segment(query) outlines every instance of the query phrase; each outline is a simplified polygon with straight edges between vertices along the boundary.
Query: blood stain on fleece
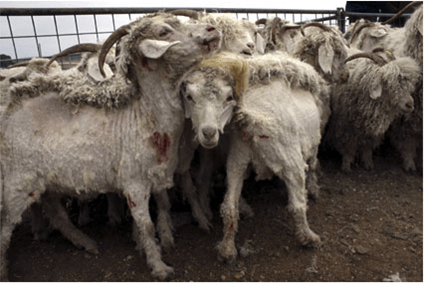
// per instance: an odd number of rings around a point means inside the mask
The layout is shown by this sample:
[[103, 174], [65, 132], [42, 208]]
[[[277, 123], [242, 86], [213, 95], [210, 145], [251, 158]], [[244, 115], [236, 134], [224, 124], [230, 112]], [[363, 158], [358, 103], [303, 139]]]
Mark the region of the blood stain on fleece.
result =
[[168, 161], [168, 149], [171, 145], [171, 141], [167, 133], [160, 134], [159, 132], [155, 132], [151, 138], [150, 139], [150, 143], [152, 147], [156, 150], [157, 157], [157, 161], [159, 165], [163, 163]]

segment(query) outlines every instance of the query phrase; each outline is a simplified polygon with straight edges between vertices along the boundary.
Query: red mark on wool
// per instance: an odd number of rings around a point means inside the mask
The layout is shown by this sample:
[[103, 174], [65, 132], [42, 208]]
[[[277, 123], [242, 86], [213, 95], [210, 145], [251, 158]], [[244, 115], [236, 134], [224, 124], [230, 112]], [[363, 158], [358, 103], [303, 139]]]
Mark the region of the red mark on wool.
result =
[[234, 229], [233, 224], [233, 222], [230, 226], [230, 230], [233, 230]]
[[34, 197], [35, 196], [34, 192], [30, 192], [28, 195], [31, 197]]
[[263, 135], [259, 135], [259, 138], [262, 139], [269, 139], [269, 136]]
[[167, 161], [168, 161], [168, 149], [171, 145], [171, 140], [167, 134], [168, 133], [160, 134], [159, 132], [155, 132], [151, 138], [150, 136], [150, 143], [152, 147], [156, 150], [158, 164], [161, 164]]
[[129, 207], [130, 208], [136, 207], [136, 203], [132, 201], [131, 197], [130, 196], [129, 194], [127, 199]]
[[143, 57], [142, 60], [142, 66], [147, 69], [149, 70], [147, 71], [152, 71], [152, 70], [149, 66], [148, 59], [145, 57]]
[[242, 131], [242, 137], [243, 141], [247, 141], [247, 136], [245, 132], [246, 131]]

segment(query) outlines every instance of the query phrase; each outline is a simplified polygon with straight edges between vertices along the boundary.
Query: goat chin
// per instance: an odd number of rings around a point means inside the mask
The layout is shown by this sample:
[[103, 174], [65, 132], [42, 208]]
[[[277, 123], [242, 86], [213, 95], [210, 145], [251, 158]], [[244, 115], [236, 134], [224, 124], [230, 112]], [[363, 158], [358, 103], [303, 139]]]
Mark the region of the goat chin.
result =
[[210, 149], [214, 148], [218, 145], [218, 141], [209, 141], [199, 140], [199, 142], [203, 148]]

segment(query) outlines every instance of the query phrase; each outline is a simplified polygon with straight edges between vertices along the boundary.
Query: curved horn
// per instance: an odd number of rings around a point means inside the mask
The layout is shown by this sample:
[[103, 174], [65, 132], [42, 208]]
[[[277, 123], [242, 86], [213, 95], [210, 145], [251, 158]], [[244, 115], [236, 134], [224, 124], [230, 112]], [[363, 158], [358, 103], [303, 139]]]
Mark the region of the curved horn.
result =
[[21, 61], [23, 62], [19, 62], [14, 64], [7, 67], [7, 69], [9, 69], [17, 67], [21, 67], [28, 66], [29, 62], [30, 61]]
[[354, 30], [350, 39], [349, 42], [352, 43], [353, 39], [357, 36], [358, 36], [359, 33], [362, 29], [373, 26], [375, 24], [371, 22], [368, 23], [366, 23], [358, 28], [357, 30]]
[[325, 31], [330, 32], [333, 30], [328, 26], [324, 24], [317, 22], [310, 22], [301, 26], [302, 34], [304, 34], [304, 29], [308, 27], [316, 27], [320, 28]]
[[276, 44], [276, 30], [278, 23], [282, 20], [278, 17], [275, 17], [272, 22], [271, 33], [271, 37], [272, 35], [271, 39], [274, 44]]
[[179, 10], [175, 10], [168, 12], [176, 16], [184, 16], [192, 18], [196, 20], [198, 20], [200, 16], [199, 12], [195, 11], [196, 10], [184, 9], [177, 9]]
[[[283, 26], [280, 32], [283, 33], [286, 31], [284, 30], [293, 29], [301, 28], [301, 25], [286, 25], [288, 24], [284, 25]], [[304, 34], [302, 30], [301, 31], [301, 32], [304, 37]]]
[[406, 11], [413, 6], [418, 5], [416, 4], [421, 4], [424, 2], [422, 1], [414, 1], [410, 3], [398, 12], [396, 15], [389, 19], [384, 22], [381, 23], [383, 24], [387, 24], [392, 22], [398, 18]]
[[51, 57], [49, 61], [46, 65], [46, 67], [48, 67], [57, 59], [71, 54], [83, 52], [97, 52], [101, 49], [101, 45], [90, 43], [86, 43], [84, 44], [80, 44], [72, 46]]
[[367, 58], [373, 60], [375, 63], [381, 67], [388, 63], [381, 57], [374, 53], [365, 52], [363, 53], [358, 53], [351, 56], [346, 59], [345, 62], [346, 63], [352, 60], [360, 58]]
[[265, 25], [267, 20], [266, 18], [265, 18], [263, 18], [258, 20], [254, 23], [257, 25], [262, 25], [260, 24]]
[[391, 61], [392, 59], [392, 61], [396, 59], [396, 58], [393, 54], [393, 53], [386, 49], [379, 47], [381, 48], [376, 48], [372, 50], [372, 53], [376, 53], [381, 52], [386, 53], [386, 54]]
[[103, 77], [107, 77], [103, 69], [103, 67], [106, 57], [107, 54], [111, 48], [119, 39], [128, 34], [129, 34], [130, 24], [119, 27], [114, 33], [113, 33], [109, 36], [103, 44], [100, 51], [98, 60], [99, 68], [100, 71]]

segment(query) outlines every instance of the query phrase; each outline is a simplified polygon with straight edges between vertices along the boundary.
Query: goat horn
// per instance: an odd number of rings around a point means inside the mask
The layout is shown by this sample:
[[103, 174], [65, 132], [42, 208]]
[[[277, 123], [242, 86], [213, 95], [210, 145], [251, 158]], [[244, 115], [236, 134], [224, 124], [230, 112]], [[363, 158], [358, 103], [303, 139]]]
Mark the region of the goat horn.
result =
[[129, 24], [120, 27], [106, 39], [101, 48], [98, 58], [99, 69], [103, 77], [107, 77], [103, 69], [103, 67], [106, 57], [107, 54], [112, 47], [118, 40], [124, 36], [129, 34], [129, 30], [130, 26]]
[[90, 43], [86, 43], [84, 44], [80, 44], [72, 46], [51, 57], [49, 61], [46, 65], [46, 67], [48, 67], [57, 59], [71, 54], [83, 52], [97, 52], [101, 49], [101, 45]]
[[398, 12], [396, 15], [382, 23], [383, 24], [387, 24], [392, 22], [398, 18], [406, 11], [410, 8], [418, 4], [422, 4], [424, 2], [422, 1], [414, 1], [410, 3]]
[[[283, 33], [286, 31], [284, 30], [292, 29], [296, 29], [301, 28], [301, 25], [289, 25], [285, 24], [285, 26], [284, 24], [281, 30], [281, 33]], [[302, 35], [304, 35], [303, 31], [301, 29]]]
[[388, 58], [392, 60], [392, 61], [396, 59], [396, 58], [393, 54], [393, 53], [386, 49], [379, 47], [381, 48], [376, 48], [372, 50], [372, 53], [376, 53], [380, 52], [387, 53], [385, 54], [389, 57]]
[[176, 16], [184, 16], [192, 18], [198, 20], [200, 15], [198, 11], [187, 9], [180, 9], [176, 10], [170, 11], [170, 13]]
[[355, 29], [349, 41], [351, 44], [353, 40], [357, 35], [358, 37], [359, 32], [363, 29], [369, 27], [370, 27], [375, 24], [372, 22], [368, 22], [370, 23], [366, 23], [358, 28], [356, 31]]
[[19, 62], [14, 64], [7, 67], [7, 69], [11, 69], [17, 67], [19, 67], [28, 66], [29, 62], [30, 61], [21, 61], [23, 62]]
[[265, 25], [267, 20], [266, 18], [265, 18], [263, 18], [258, 20], [254, 23], [257, 25], [262, 25], [260, 24]]
[[333, 30], [328, 26], [324, 24], [317, 22], [310, 22], [301, 26], [302, 34], [304, 34], [304, 29], [308, 27], [316, 27], [320, 28], [325, 31], [330, 32]]
[[373, 60], [375, 63], [381, 67], [388, 63], [383, 58], [376, 54], [367, 52], [363, 52], [365, 53], [358, 53], [351, 56], [346, 59], [345, 62], [346, 63], [352, 60], [360, 58], [367, 58]]
[[278, 23], [282, 20], [278, 17], [275, 17], [272, 22], [271, 33], [271, 37], [272, 35], [271, 39], [274, 44], [276, 44], [276, 30]]

